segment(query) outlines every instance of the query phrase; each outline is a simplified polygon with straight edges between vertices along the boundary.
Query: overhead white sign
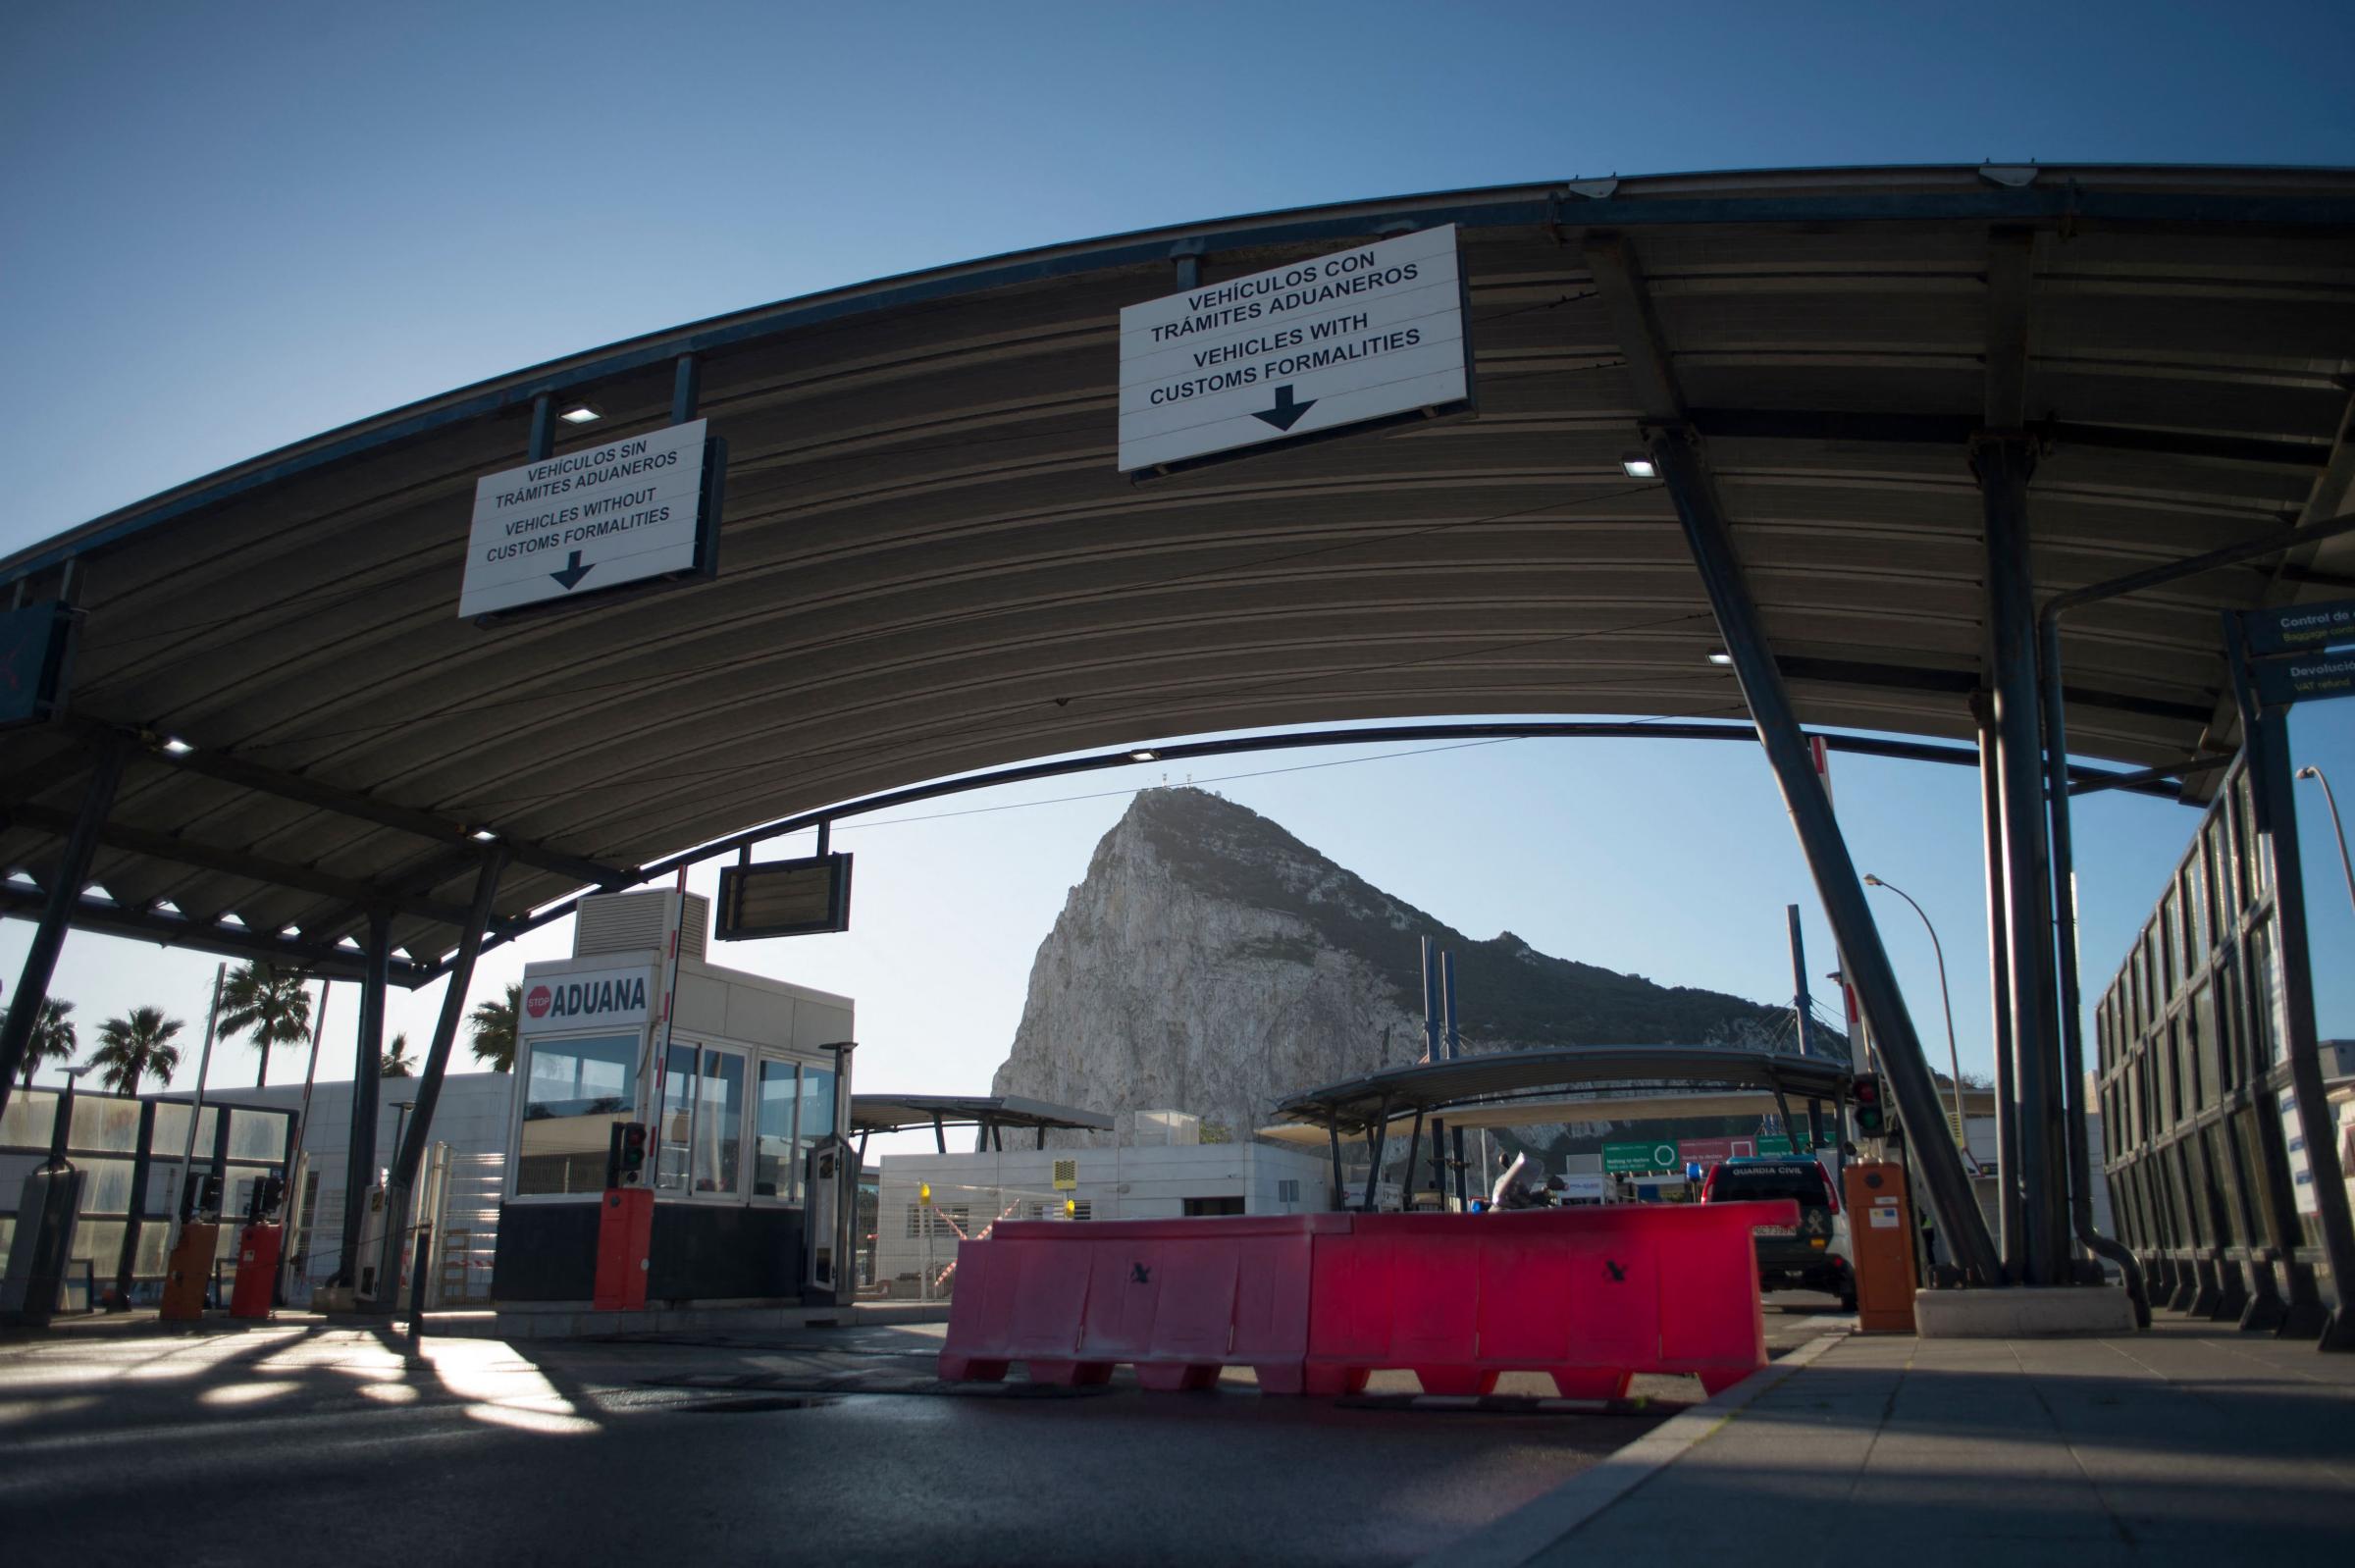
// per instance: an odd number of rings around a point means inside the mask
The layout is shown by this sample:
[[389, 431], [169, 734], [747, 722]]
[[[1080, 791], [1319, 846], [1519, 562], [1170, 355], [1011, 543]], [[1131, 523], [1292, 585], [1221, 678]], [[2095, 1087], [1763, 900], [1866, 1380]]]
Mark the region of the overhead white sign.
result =
[[519, 1032], [528, 1035], [589, 1027], [643, 1025], [651, 1016], [650, 998], [654, 993], [654, 972], [650, 967], [641, 967], [524, 977], [517, 1021]]
[[699, 420], [563, 454], [483, 477], [478, 484], [458, 614], [466, 618], [698, 568], [701, 556], [701, 510], [706, 421]]
[[1120, 467], [1129, 472], [1415, 410], [1462, 402], [1470, 396], [1470, 365], [1455, 227], [1447, 225], [1125, 308], [1121, 317]]

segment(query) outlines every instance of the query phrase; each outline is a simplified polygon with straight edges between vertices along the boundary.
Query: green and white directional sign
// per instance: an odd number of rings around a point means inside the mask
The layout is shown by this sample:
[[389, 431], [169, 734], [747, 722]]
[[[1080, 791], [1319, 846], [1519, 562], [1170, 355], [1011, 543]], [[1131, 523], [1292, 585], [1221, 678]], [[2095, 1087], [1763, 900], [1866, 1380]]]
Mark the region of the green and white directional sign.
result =
[[1463, 405], [1471, 398], [1470, 354], [1455, 226], [1446, 226], [1375, 242], [1249, 276], [1211, 282], [1180, 293], [1124, 308], [1120, 324], [1119, 466], [1130, 473], [1385, 418]]
[[2298, 655], [2256, 661], [2252, 667], [2258, 695], [2268, 706], [2355, 696], [2355, 652]]
[[1661, 1140], [1654, 1142], [1614, 1143], [1603, 1146], [1603, 1170], [1609, 1174], [1639, 1174], [1658, 1172], [1680, 1172], [1684, 1166], [1675, 1141]]
[[2252, 653], [2262, 655], [2305, 653], [2355, 643], [2355, 600], [2332, 602], [2289, 605], [2246, 612], [2243, 617]]

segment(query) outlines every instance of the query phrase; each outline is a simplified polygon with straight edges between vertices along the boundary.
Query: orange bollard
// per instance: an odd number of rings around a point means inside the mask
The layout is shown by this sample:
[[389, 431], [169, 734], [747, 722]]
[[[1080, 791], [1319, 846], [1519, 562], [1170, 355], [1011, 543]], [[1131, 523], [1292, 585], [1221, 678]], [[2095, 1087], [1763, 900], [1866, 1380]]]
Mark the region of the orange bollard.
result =
[[1914, 1238], [1904, 1166], [1889, 1162], [1853, 1162], [1846, 1168], [1845, 1184], [1860, 1332], [1914, 1333]]
[[167, 1273], [158, 1316], [165, 1321], [200, 1321], [217, 1248], [219, 1228], [218, 1225], [192, 1223], [184, 1227], [167, 1262]]
[[282, 1244], [283, 1227], [268, 1222], [246, 1225], [239, 1236], [237, 1268], [232, 1291], [230, 1316], [238, 1319], [268, 1319], [274, 1304], [274, 1290]]

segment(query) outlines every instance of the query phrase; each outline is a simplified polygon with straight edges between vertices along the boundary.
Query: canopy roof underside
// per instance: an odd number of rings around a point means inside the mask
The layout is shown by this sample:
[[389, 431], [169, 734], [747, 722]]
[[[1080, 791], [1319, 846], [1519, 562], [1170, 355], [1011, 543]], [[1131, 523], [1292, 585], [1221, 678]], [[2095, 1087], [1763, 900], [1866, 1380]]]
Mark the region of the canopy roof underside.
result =
[[[1275, 1107], [1278, 1120], [1322, 1127], [1362, 1129], [1408, 1115], [1449, 1113], [1451, 1124], [1512, 1125], [1554, 1119], [1568, 1088], [1585, 1089], [1585, 1116], [1566, 1120], [1633, 1119], [1665, 1102], [1679, 1105], [1675, 1114], [1715, 1114], [1690, 1093], [1701, 1089], [1777, 1091], [1792, 1100], [1844, 1098], [1852, 1070], [1844, 1061], [1716, 1047], [1642, 1045], [1559, 1047], [1489, 1053], [1390, 1068], [1292, 1095]], [[1458, 1107], [1472, 1108], [1470, 1120], [1453, 1116]]]
[[[2028, 500], [2039, 598], [2331, 515], [2345, 505], [2350, 372], [2355, 370], [2355, 172], [2041, 168], [1830, 171], [1633, 180], [1417, 196], [1230, 220], [978, 261], [765, 307], [516, 373], [264, 456], [18, 553], [0, 577], [49, 593], [67, 564], [85, 618], [67, 721], [8, 735], [0, 770], [0, 864], [45, 886], [97, 741], [129, 734], [139, 748], [122, 786], [77, 924], [345, 969], [372, 902], [392, 909], [397, 980], [420, 982], [456, 943], [484, 828], [511, 846], [494, 935], [581, 886], [628, 886], [648, 862], [728, 833], [895, 786], [1060, 753], [1267, 725], [1474, 714], [1743, 715], [1668, 496], [1622, 471], [1645, 421], [1682, 420], [1700, 436], [1770, 640], [1806, 723], [1966, 739], [1983, 657], [1981, 508], [1966, 450], [1977, 429], [2025, 425], [2046, 439]], [[1118, 310], [1178, 288], [1173, 253], [1195, 250], [1210, 283], [1420, 225], [1461, 224], [1479, 412], [1132, 483], [1115, 464]], [[475, 478], [521, 461], [535, 395], [590, 397], [607, 417], [558, 452], [667, 423], [675, 354], [700, 356], [701, 411], [731, 449], [717, 580], [483, 628], [454, 614]], [[2218, 611], [2348, 593], [2355, 548], [2348, 539], [2088, 607], [2065, 622], [2071, 737], [2081, 755], [2149, 767], [2233, 745]], [[23, 879], [0, 888], [0, 910], [25, 914], [40, 896]]]

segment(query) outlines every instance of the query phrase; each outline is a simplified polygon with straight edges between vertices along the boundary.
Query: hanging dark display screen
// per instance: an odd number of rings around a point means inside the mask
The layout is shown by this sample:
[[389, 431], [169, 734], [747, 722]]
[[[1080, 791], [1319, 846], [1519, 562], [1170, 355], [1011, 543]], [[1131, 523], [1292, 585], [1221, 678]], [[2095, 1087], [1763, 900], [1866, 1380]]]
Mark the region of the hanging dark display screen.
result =
[[845, 931], [849, 925], [852, 856], [832, 854], [807, 859], [722, 866], [714, 935], [722, 941]]

